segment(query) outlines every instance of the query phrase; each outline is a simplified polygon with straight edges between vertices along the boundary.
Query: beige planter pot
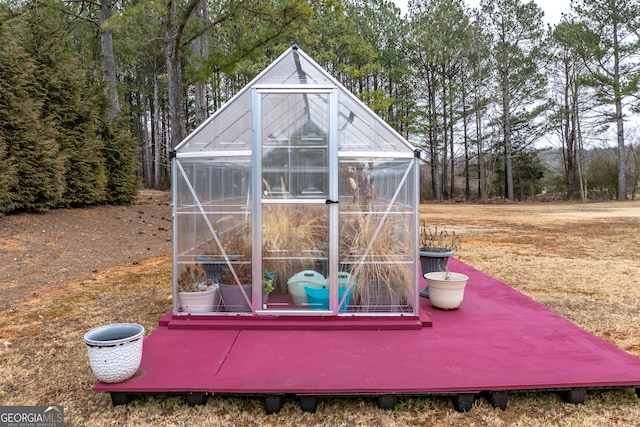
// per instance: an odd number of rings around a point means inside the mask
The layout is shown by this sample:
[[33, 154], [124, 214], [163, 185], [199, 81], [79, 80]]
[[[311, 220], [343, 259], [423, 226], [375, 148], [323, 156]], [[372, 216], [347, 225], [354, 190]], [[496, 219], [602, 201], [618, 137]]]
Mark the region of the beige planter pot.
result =
[[464, 291], [469, 277], [460, 273], [448, 273], [448, 281], [446, 277], [447, 272], [432, 272], [424, 275], [428, 285], [430, 302], [434, 307], [448, 310], [458, 308], [462, 302], [464, 297]]

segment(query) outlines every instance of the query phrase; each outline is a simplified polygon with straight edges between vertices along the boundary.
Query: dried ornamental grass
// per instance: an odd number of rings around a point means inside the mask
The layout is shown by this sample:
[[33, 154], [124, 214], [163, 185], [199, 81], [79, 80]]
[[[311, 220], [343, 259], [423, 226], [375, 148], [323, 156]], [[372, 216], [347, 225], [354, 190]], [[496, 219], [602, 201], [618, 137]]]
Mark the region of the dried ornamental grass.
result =
[[461, 248], [461, 238], [453, 231], [450, 232], [445, 229], [438, 230], [437, 226], [432, 228], [423, 220], [419, 228], [419, 244], [420, 250], [430, 252], [447, 252], [451, 251], [458, 252]]
[[351, 259], [354, 264], [352, 272], [353, 276], [354, 290], [353, 296], [355, 301], [365, 306], [378, 297], [382, 297], [401, 305], [405, 305], [413, 290], [413, 279], [409, 265], [404, 262], [404, 257], [408, 250], [403, 244], [401, 223], [390, 216], [385, 218], [381, 215], [358, 214], [348, 227], [343, 227], [343, 241], [340, 259]]
[[315, 258], [326, 256], [326, 244], [328, 237], [327, 217], [319, 209], [307, 205], [303, 207], [281, 204], [263, 205], [263, 221], [262, 226], [264, 268], [276, 272], [275, 283], [281, 292], [285, 292], [287, 280], [302, 270], [312, 269], [316, 261]]

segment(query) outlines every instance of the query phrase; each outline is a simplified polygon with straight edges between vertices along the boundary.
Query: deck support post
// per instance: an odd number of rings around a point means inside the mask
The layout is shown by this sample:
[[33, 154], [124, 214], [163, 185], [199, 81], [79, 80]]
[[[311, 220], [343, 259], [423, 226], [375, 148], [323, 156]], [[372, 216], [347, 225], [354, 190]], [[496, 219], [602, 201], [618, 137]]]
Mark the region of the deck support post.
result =
[[279, 413], [282, 408], [283, 404], [283, 395], [279, 394], [268, 394], [264, 396], [264, 401], [265, 413], [269, 415]]
[[510, 391], [502, 390], [500, 391], [489, 391], [486, 397], [489, 402], [493, 408], [498, 408], [504, 411], [507, 407], [507, 403], [509, 394]]
[[563, 401], [567, 403], [578, 404], [583, 404], [585, 400], [586, 396], [587, 390], [586, 388], [573, 388], [575, 389], [570, 389], [563, 392], [561, 394]]
[[305, 412], [311, 413], [315, 413], [317, 409], [318, 400], [317, 396], [300, 396], [300, 406], [302, 411]]
[[471, 410], [476, 397], [476, 393], [461, 393], [452, 396], [452, 401], [454, 408], [457, 412], [467, 412]]
[[112, 406], [116, 406], [125, 405], [129, 403], [133, 400], [133, 395], [129, 393], [121, 392], [111, 392], [110, 395], [112, 403]]
[[378, 396], [378, 405], [380, 409], [386, 410], [390, 410], [395, 408], [397, 404], [398, 400], [397, 396], [392, 394], [384, 394], [386, 395], [382, 395]]
[[186, 401], [189, 407], [194, 407], [198, 405], [205, 405], [208, 397], [206, 393], [202, 392], [194, 392], [192, 393], [187, 393], [186, 396]]

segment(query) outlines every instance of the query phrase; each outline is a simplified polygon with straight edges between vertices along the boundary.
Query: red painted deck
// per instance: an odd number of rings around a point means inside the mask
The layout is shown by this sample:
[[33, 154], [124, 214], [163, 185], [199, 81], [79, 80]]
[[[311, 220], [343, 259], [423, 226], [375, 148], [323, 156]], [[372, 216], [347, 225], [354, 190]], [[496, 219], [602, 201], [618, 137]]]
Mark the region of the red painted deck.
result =
[[[377, 329], [354, 327], [347, 329], [313, 327], [318, 321], [310, 321], [308, 329], [277, 327], [261, 329], [228, 323], [216, 329], [204, 329], [204, 324], [190, 330], [166, 317], [158, 328], [145, 341], [141, 368], [134, 378], [119, 384], [96, 383], [94, 391], [120, 393], [197, 392], [260, 394], [336, 395], [351, 394], [440, 394], [485, 391], [566, 389], [640, 386], [640, 359], [587, 332], [499, 281], [452, 258], [449, 264], [450, 270], [465, 273], [470, 277], [461, 308], [451, 311], [434, 310], [428, 299], [422, 298], [421, 327], [416, 327], [416, 319], [408, 319], [412, 327]], [[267, 320], [252, 320], [247, 325]]]

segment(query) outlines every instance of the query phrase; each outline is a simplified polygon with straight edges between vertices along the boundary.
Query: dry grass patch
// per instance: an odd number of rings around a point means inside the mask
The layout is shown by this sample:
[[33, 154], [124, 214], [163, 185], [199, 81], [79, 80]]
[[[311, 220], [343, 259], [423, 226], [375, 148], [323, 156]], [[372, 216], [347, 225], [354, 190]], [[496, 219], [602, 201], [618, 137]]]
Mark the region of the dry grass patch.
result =
[[[108, 394], [96, 394], [91, 389], [94, 383], [83, 342], [83, 333], [98, 325], [119, 322], [141, 323], [149, 333], [155, 329], [158, 319], [171, 308], [170, 259], [165, 256], [127, 267], [103, 271], [59, 286], [35, 287], [11, 309], [0, 312], [0, 405], [64, 405], [67, 410], [65, 417], [68, 426], [163, 426], [186, 425], [245, 426], [583, 426], [638, 425], [640, 418], [639, 402], [632, 389], [589, 392], [584, 405], [565, 404], [553, 393], [511, 395], [506, 412], [494, 409], [485, 400], [477, 400], [471, 413], [461, 414], [454, 411], [449, 398], [403, 398], [392, 412], [379, 410], [374, 400], [365, 398], [329, 398], [321, 400], [316, 414], [303, 414], [295, 401], [287, 400], [280, 414], [265, 416], [261, 398], [213, 396], [204, 407], [189, 408], [179, 396], [167, 395], [146, 396], [127, 406], [113, 408]], [[640, 244], [640, 202], [623, 203], [503, 205], [422, 205], [422, 220], [454, 230], [463, 237], [463, 248], [457, 255], [463, 261], [507, 283], [572, 321], [640, 357], [640, 306], [640, 267], [638, 251]]]

